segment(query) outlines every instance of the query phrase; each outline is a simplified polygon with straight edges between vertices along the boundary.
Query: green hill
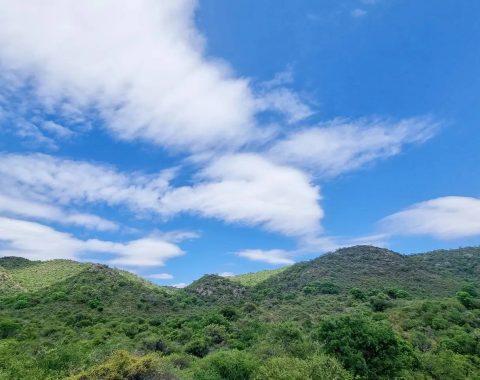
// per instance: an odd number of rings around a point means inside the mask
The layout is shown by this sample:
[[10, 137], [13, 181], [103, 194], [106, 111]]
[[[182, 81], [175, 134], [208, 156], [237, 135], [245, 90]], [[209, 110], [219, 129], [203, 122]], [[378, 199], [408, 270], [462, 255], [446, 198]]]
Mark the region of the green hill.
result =
[[350, 379], [386, 379], [391, 378], [426, 379], [480, 379], [480, 248], [474, 247], [405, 256], [385, 249], [368, 246], [357, 246], [338, 250], [309, 261], [271, 271], [265, 271], [228, 278], [212, 275], [205, 275], [182, 290], [157, 286], [133, 274], [102, 265], [61, 260], [41, 262], [9, 257], [0, 259], [0, 379], [58, 379], [70, 376], [77, 379]]
[[337, 250], [337, 251], [319, 257], [311, 261], [293, 265], [280, 273], [267, 279], [257, 286], [257, 291], [270, 296], [278, 295], [283, 296], [288, 293], [301, 291], [305, 286], [318, 281], [332, 283], [341, 291], [348, 291], [353, 288], [360, 287], [368, 289], [385, 288], [401, 288], [416, 296], [433, 297], [453, 296], [465, 281], [477, 281], [480, 276], [480, 248], [474, 248], [445, 251], [439, 251], [416, 255], [401, 255], [390, 250], [369, 246], [356, 246]]
[[229, 278], [231, 281], [239, 283], [244, 286], [248, 287], [252, 287], [266, 280], [271, 277], [284, 271], [287, 267], [283, 267], [276, 269], [270, 270], [266, 270], [238, 275], [230, 277]]

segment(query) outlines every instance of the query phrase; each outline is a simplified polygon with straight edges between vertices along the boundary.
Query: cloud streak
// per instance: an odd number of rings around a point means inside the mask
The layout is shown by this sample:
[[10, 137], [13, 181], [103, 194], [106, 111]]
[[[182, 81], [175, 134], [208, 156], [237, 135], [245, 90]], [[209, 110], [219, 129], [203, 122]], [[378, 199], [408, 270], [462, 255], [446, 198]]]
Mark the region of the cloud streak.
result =
[[423, 235], [445, 240], [462, 238], [476, 236], [480, 236], [480, 199], [471, 197], [451, 196], [434, 199], [414, 204], [406, 209], [391, 215], [383, 219], [380, 223], [382, 230], [392, 235]]
[[153, 235], [143, 238], [122, 243], [95, 239], [83, 240], [74, 237], [70, 234], [58, 231], [48, 226], [33, 222], [5, 217], [0, 217], [0, 256], [18, 256], [34, 260], [57, 259], [63, 259], [82, 260], [88, 253], [101, 253], [113, 255], [113, 258], [102, 260], [108, 264], [129, 267], [150, 267], [163, 266], [167, 260], [185, 254], [178, 246]]
[[[67, 160], [45, 155], [7, 155], [0, 156], [0, 184], [23, 197], [25, 205], [34, 201], [65, 206], [105, 204], [111, 206], [121, 206], [127, 208], [136, 215], [155, 215], [161, 218], [171, 217], [183, 213], [187, 213], [250, 226], [261, 226], [270, 231], [292, 236], [316, 235], [321, 229], [320, 222], [324, 214], [318, 203], [320, 197], [319, 188], [311, 183], [310, 178], [301, 171], [287, 166], [275, 164], [257, 154], [235, 154], [220, 157], [209, 164], [198, 173], [196, 185], [190, 186], [172, 187], [170, 183], [174, 172], [167, 170], [155, 174], [123, 173], [112, 167], [79, 161]], [[33, 208], [22, 214], [58, 221], [65, 213], [52, 206], [38, 206], [35, 214]], [[80, 224], [90, 222], [86, 215], [71, 215], [66, 220]]]
[[290, 252], [278, 249], [269, 250], [253, 249], [248, 249], [236, 253], [237, 256], [253, 261], [263, 262], [274, 265], [290, 265], [296, 262], [291, 258], [291, 254]]
[[330, 177], [358, 169], [377, 160], [387, 158], [399, 154], [406, 145], [422, 143], [433, 137], [439, 128], [439, 122], [427, 117], [394, 120], [376, 118], [352, 120], [344, 119], [338, 119], [292, 133], [282, 140], [273, 145], [268, 154], [276, 161], [306, 168], [320, 176]]

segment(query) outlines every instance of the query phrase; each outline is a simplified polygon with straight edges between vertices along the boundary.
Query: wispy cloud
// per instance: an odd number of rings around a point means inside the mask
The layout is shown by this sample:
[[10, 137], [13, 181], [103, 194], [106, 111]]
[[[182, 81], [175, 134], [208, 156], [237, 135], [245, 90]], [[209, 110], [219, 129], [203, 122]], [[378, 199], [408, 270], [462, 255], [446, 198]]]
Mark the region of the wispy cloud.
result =
[[67, 212], [60, 208], [53, 205], [32, 200], [25, 198], [11, 196], [4, 194], [0, 191], [0, 215], [8, 215], [19, 216], [48, 221], [55, 222], [62, 224], [81, 226], [90, 229], [94, 229], [102, 231], [115, 230], [119, 228], [118, 224], [100, 217], [96, 215], [83, 213]]
[[360, 168], [375, 161], [399, 154], [406, 145], [422, 143], [433, 137], [438, 130], [440, 123], [429, 117], [420, 117], [394, 121], [389, 119], [375, 118], [368, 118], [355, 120], [339, 119], [323, 123], [315, 127], [307, 128], [291, 134], [284, 140], [278, 142], [269, 150], [269, 156], [279, 162], [291, 164], [309, 169], [320, 176], [333, 176]]
[[174, 277], [174, 276], [168, 273], [156, 273], [158, 274], [154, 274], [146, 275], [145, 277], [153, 279], [162, 280], [166, 280], [173, 279]]
[[393, 235], [425, 235], [440, 239], [455, 239], [476, 236], [480, 236], [480, 199], [476, 198], [456, 196], [449, 196], [447, 197], [442, 197], [414, 204], [406, 209], [391, 215], [383, 219], [380, 224], [383, 231]]
[[248, 259], [249, 260], [263, 262], [274, 265], [289, 265], [295, 262], [291, 257], [291, 253], [290, 252], [278, 249], [270, 250], [252, 249], [248, 249], [236, 253], [237, 256]]
[[4, 217], [0, 217], [0, 243], [0, 256], [17, 256], [37, 260], [53, 259], [58, 258], [80, 260], [88, 253], [106, 253], [114, 257], [102, 260], [109, 264], [127, 267], [150, 267], [163, 266], [167, 260], [184, 254], [180, 247], [153, 235], [139, 239], [126, 242], [117, 242], [94, 239], [84, 240], [76, 238], [70, 234], [58, 231], [46, 225], [28, 221]]

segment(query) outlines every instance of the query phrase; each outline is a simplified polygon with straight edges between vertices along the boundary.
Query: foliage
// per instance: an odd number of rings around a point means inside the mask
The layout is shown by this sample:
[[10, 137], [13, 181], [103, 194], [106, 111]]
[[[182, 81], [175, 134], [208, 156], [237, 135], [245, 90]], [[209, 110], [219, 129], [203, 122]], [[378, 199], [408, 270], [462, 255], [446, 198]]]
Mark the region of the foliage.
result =
[[345, 367], [354, 373], [365, 378], [393, 377], [397, 375], [403, 370], [412, 368], [414, 361], [413, 351], [407, 343], [395, 333], [391, 327], [382, 321], [377, 322], [370, 318], [360, 314], [331, 317], [322, 323], [317, 333], [318, 339], [323, 343], [327, 353], [335, 355], [341, 361]]
[[480, 311], [479, 307], [480, 248], [470, 248], [405, 256], [380, 248], [362, 246], [348, 248], [279, 270], [247, 275], [242, 280], [206, 275], [185, 289], [159, 287], [132, 274], [96, 264], [81, 264], [65, 260], [39, 262], [16, 258], [0, 258], [0, 379], [14, 380], [76, 378], [188, 379], [319, 379], [384, 378], [447, 379], [480, 378]]
[[261, 380], [265, 379], [278, 380], [346, 380], [354, 379], [352, 375], [342, 367], [338, 361], [325, 355], [317, 355], [305, 360], [289, 357], [274, 357], [269, 360], [256, 371], [255, 379]]
[[74, 380], [118, 380], [157, 379], [172, 380], [179, 379], [174, 368], [163, 362], [156, 356], [152, 354], [141, 357], [134, 356], [124, 351], [118, 351], [109, 358], [106, 362], [85, 371], [69, 379]]
[[252, 355], [245, 352], [233, 349], [235, 350], [223, 351], [218, 351], [208, 356], [202, 361], [201, 361], [193, 371], [194, 378], [198, 380], [211, 380], [215, 379], [238, 380], [250, 379], [254, 371], [258, 364]]
[[265, 270], [256, 272], [233, 276], [229, 278], [231, 281], [239, 283], [244, 286], [251, 287], [255, 286], [271, 277], [280, 273], [289, 267], [283, 267], [277, 269], [269, 270]]

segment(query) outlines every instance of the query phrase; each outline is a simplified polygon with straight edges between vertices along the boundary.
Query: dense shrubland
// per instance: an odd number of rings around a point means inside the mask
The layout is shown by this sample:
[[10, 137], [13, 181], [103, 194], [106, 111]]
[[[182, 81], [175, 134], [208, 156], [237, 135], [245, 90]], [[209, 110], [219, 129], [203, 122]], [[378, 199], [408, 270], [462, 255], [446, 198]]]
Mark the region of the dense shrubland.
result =
[[100, 265], [58, 261], [40, 263], [8, 258], [0, 259], [0, 292], [0, 379], [209, 379], [394, 379], [480, 379], [480, 249], [472, 248], [406, 257], [385, 250], [369, 247], [353, 247], [278, 271], [261, 273], [258, 280], [253, 273], [239, 282], [211, 275], [202, 277], [184, 290], [157, 287], [133, 275]]

